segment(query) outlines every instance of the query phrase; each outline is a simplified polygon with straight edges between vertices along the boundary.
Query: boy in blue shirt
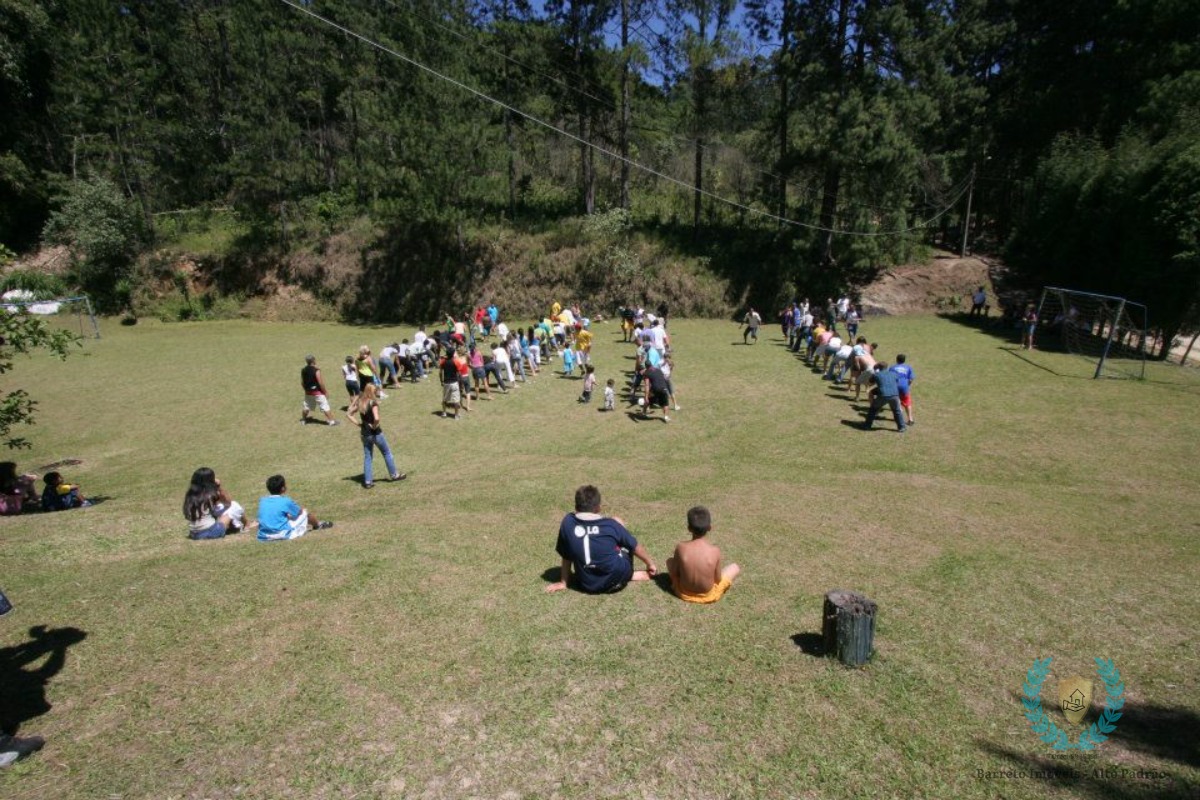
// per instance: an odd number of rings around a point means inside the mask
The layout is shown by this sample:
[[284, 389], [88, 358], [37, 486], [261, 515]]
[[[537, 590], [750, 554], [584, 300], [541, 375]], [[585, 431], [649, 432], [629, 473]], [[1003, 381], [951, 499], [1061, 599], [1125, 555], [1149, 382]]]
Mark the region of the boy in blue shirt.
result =
[[915, 379], [915, 374], [912, 368], [906, 362], [906, 356], [900, 353], [896, 357], [896, 364], [889, 369], [898, 376], [898, 387], [900, 404], [904, 411], [907, 425], [914, 425], [912, 409], [911, 386]]
[[257, 537], [259, 541], [272, 541], [292, 539], [302, 536], [310, 529], [318, 530], [331, 528], [334, 524], [330, 521], [320, 522], [286, 495], [287, 487], [284, 477], [277, 474], [268, 478], [266, 484], [269, 495], [260, 499], [257, 514], [259, 529]]

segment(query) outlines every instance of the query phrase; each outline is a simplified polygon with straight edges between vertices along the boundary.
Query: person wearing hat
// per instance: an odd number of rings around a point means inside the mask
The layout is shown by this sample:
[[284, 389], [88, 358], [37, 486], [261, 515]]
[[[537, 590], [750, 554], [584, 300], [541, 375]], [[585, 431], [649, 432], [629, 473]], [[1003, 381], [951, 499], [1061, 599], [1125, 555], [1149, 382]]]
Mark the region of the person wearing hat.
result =
[[328, 425], [333, 426], [338, 424], [331, 412], [321, 372], [317, 366], [315, 355], [306, 355], [306, 363], [301, 372], [302, 387], [305, 393], [304, 404], [302, 410], [302, 424], [308, 424], [311, 411], [319, 408], [324, 413]]

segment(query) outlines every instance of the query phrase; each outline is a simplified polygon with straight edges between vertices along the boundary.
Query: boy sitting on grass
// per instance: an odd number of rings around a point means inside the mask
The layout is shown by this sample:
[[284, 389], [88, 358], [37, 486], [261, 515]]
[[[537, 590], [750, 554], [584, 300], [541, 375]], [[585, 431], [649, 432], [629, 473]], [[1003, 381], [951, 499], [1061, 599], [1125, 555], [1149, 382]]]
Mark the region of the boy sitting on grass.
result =
[[287, 485], [283, 475], [276, 474], [267, 479], [266, 484], [269, 496], [260, 498], [257, 515], [259, 529], [257, 537], [259, 541], [270, 541], [294, 539], [304, 535], [309, 529], [318, 530], [331, 528], [334, 524], [330, 521], [320, 522], [286, 495]]
[[736, 564], [731, 564], [722, 569], [720, 550], [704, 538], [712, 526], [710, 511], [702, 506], [696, 506], [687, 511], [687, 525], [693, 539], [678, 544], [672, 557], [666, 561], [672, 589], [684, 601], [703, 604], [713, 603], [720, 599], [740, 573], [740, 567]]
[[[561, 522], [555, 550], [561, 558], [560, 580], [545, 587], [546, 593], [565, 590], [571, 582], [587, 594], [619, 593], [629, 582], [649, 581], [657, 572], [653, 560], [627, 529], [620, 518], [606, 516], [601, 513], [601, 493], [593, 484], [578, 487], [575, 496], [575, 512], [565, 516]], [[634, 570], [632, 556], [646, 564], [646, 570]]]
[[90, 506], [91, 502], [82, 495], [78, 486], [66, 483], [59, 472], [53, 470], [44, 476], [45, 487], [42, 493], [41, 502], [44, 511], [57, 511]]

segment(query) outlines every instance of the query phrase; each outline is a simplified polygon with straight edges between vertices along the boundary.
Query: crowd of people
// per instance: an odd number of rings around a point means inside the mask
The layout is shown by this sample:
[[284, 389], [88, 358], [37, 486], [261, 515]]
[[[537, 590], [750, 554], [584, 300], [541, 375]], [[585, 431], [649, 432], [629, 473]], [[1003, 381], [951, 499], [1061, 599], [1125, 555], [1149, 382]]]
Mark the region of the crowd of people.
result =
[[[635, 345], [635, 364], [631, 376], [626, 397], [630, 404], [636, 406], [640, 417], [649, 418], [655, 408], [661, 409], [664, 422], [671, 422], [669, 412], [681, 410], [672, 377], [675, 369], [675, 360], [667, 325], [667, 306], [663, 304], [658, 307], [658, 315], [645, 312], [642, 308], [622, 309], [622, 315], [629, 320], [628, 331], [623, 324], [624, 341]], [[606, 409], [612, 410], [615, 393], [613, 380], [605, 389]]]
[[[545, 317], [531, 326], [510, 329], [493, 303], [457, 318], [445, 314], [445, 324], [430, 332], [423, 324], [410, 339], [386, 344], [376, 356], [369, 345], [360, 346], [356, 354], [346, 356], [342, 371], [347, 398], [346, 418], [358, 428], [363, 454], [362, 487], [375, 488], [375, 451], [382, 455], [390, 482], [407, 480], [407, 474], [400, 471], [385, 433], [380, 401], [404, 382], [419, 383], [435, 375], [441, 386], [440, 416], [454, 420], [473, 410], [473, 404], [530, 383], [535, 377], [552, 368], [552, 359], [561, 358], [563, 376], [584, 380], [579, 403], [591, 403], [598, 379], [591, 352], [594, 339], [591, 322], [577, 305], [567, 308], [555, 302]], [[284, 478], [276, 474], [267, 480], [268, 494], [260, 499], [257, 520], [246, 522], [244, 508], [230, 497], [210, 467], [195, 471], [182, 507], [190, 539], [212, 539], [257, 528], [259, 540], [270, 541], [296, 538], [309, 530], [331, 527], [332, 523], [319, 521], [287, 496]], [[307, 355], [299, 376], [303, 395], [300, 423], [322, 422], [328, 426], [337, 426], [324, 376], [315, 355]], [[646, 369], [644, 373], [657, 389], [645, 396], [665, 409], [674, 389], [663, 395], [661, 380]], [[652, 357], [660, 362], [670, 342], [662, 332], [647, 336], [647, 342], [658, 346]], [[603, 410], [614, 410], [615, 380], [606, 380]], [[635, 340], [642, 341], [642, 322], [638, 323]], [[637, 377], [643, 375], [641, 347]]]
[[[867, 430], [872, 429], [880, 411], [887, 407], [891, 409], [898, 431], [903, 433], [914, 423], [912, 394], [915, 372], [904, 354], [898, 354], [893, 365], [877, 359], [878, 343], [869, 342], [859, 331], [862, 320], [862, 315], [847, 296], [836, 301], [830, 298], [823, 307], [815, 310], [807, 298], [793, 302], [780, 312], [781, 327], [788, 349], [835, 387], [854, 390], [854, 401], [860, 401], [865, 387], [869, 405], [861, 427]], [[844, 325], [845, 339], [837, 326]]]

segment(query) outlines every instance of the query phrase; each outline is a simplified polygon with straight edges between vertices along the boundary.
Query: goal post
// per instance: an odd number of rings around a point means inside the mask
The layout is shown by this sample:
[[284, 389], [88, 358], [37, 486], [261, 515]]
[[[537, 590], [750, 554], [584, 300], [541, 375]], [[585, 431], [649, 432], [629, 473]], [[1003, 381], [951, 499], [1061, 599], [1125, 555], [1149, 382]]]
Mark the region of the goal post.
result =
[[47, 299], [35, 299], [32, 292], [21, 290], [6, 292], [0, 300], [1, 313], [27, 313], [42, 316], [61, 316], [65, 314], [74, 314], [80, 336], [100, 339], [101, 335], [97, 319], [89, 297], [85, 295]]
[[1063, 349], [1095, 363], [1093, 378], [1098, 379], [1101, 375], [1144, 378], [1147, 341], [1147, 311], [1144, 305], [1120, 297], [1057, 287], [1046, 286], [1043, 290], [1037, 313], [1039, 327], [1044, 334], [1057, 335]]

